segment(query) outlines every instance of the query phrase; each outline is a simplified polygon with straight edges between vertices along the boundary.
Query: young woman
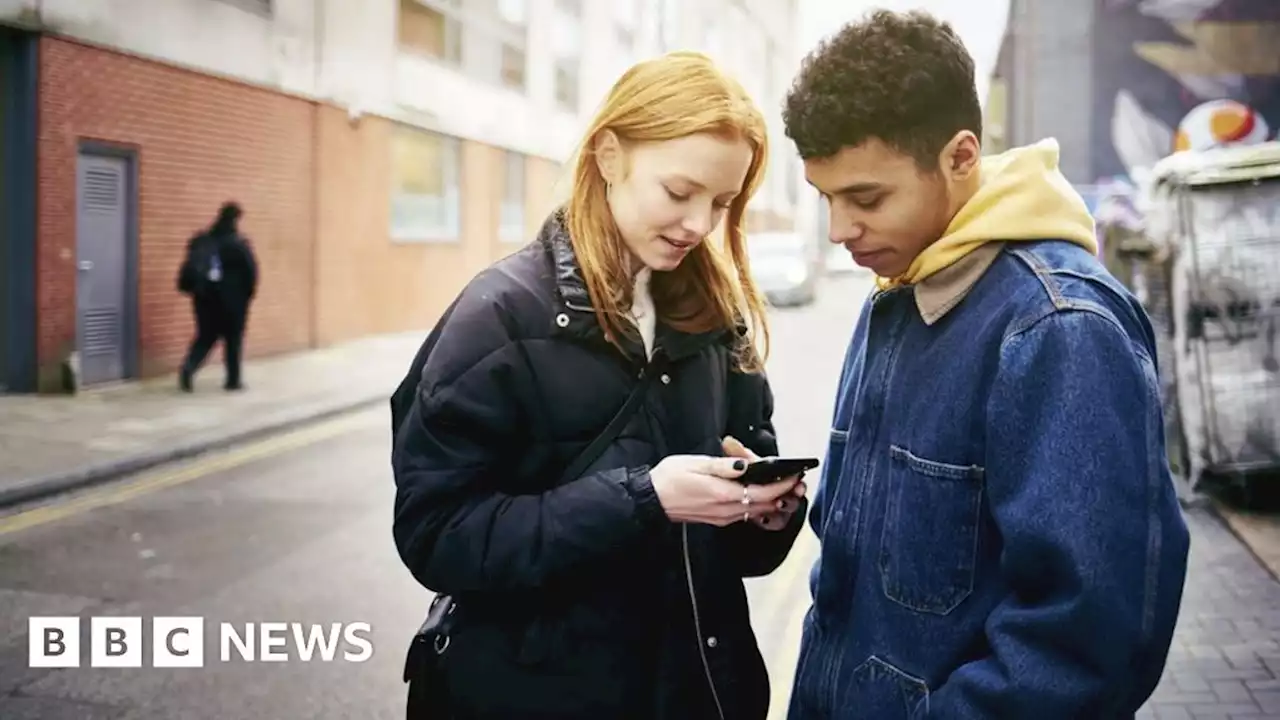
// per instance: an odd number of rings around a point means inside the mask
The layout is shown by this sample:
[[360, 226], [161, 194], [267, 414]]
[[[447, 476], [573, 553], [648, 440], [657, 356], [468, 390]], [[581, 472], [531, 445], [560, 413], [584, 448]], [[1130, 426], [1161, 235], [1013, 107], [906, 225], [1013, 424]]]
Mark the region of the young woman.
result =
[[[764, 486], [737, 483], [747, 459], [776, 454], [770, 390], [756, 348], [756, 334], [767, 337], [763, 305], [748, 272], [741, 226], [748, 200], [758, 186], [767, 154], [766, 123], [743, 89], [699, 53], [674, 53], [634, 66], [618, 80], [583, 141], [568, 202], [546, 220], [535, 242], [482, 272], [463, 290], [419, 355], [423, 370], [404, 379], [413, 399], [396, 435], [392, 462], [398, 487], [393, 532], [401, 557], [419, 583], [456, 601], [457, 616], [441, 659], [453, 719], [761, 720], [768, 714], [769, 683], [750, 623], [742, 578], [769, 574], [784, 560], [804, 520], [804, 485], [795, 477]], [[640, 387], [639, 402], [588, 468], [562, 477]], [[723, 223], [724, 250], [708, 238]]]

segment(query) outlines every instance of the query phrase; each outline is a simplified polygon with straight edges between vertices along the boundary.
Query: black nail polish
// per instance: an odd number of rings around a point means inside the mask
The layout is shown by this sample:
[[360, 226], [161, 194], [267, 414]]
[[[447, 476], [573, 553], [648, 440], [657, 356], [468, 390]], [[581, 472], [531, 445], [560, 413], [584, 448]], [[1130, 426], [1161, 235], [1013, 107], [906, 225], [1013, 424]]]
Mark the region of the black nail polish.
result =
[[744, 470], [746, 466], [746, 461], [739, 459], [734, 462], [733, 468], [739, 471]]

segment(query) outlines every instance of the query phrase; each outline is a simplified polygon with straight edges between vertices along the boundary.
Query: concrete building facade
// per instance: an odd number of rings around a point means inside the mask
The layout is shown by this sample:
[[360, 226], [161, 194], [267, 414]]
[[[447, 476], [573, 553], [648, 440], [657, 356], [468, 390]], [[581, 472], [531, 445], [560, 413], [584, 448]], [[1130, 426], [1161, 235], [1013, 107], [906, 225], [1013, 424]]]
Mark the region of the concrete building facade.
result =
[[1012, 0], [1006, 35], [990, 95], [1001, 105], [989, 112], [1000, 145], [1019, 145], [1055, 136], [1062, 147], [1062, 168], [1069, 180], [1084, 188], [1118, 178], [1137, 182], [1157, 161], [1178, 150], [1255, 143], [1273, 139], [1280, 122], [1280, 6], [1275, 0], [1196, 0], [1154, 3], [1120, 2], [1065, 3], [1058, 0]]
[[774, 148], [770, 174], [752, 210], [752, 228], [814, 228], [812, 203], [797, 202], [804, 181], [781, 130], [780, 101], [797, 61], [794, 0], [360, 0], [0, 0], [0, 219], [0, 391], [58, 390], [71, 369], [82, 386], [146, 377], [175, 370], [194, 330], [189, 304], [174, 286], [187, 238], [210, 221], [220, 202], [235, 198], [247, 209], [243, 226], [259, 256], [263, 277], [245, 345], [250, 358], [304, 349], [372, 334], [426, 328], [473, 273], [526, 242], [564, 191], [564, 169], [587, 119], [622, 69], [638, 59], [676, 48], [703, 48], [741, 78], [768, 114]]

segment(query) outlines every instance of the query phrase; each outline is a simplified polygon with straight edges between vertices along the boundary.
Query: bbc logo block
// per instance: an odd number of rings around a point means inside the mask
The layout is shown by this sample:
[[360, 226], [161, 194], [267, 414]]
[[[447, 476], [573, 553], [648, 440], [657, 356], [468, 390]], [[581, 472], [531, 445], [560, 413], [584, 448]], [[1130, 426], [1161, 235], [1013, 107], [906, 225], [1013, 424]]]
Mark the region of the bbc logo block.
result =
[[30, 617], [29, 622], [29, 666], [35, 668], [71, 668], [78, 667], [80, 662], [80, 617]]
[[[29, 622], [29, 666], [35, 668], [80, 668], [84, 644], [88, 647], [88, 666], [96, 668], [142, 668], [148, 654], [151, 668], [204, 668], [206, 651], [206, 620], [201, 617], [154, 617], [146, 623], [142, 617], [96, 616], [88, 618], [87, 624], [78, 617], [30, 617]], [[373, 654], [370, 624], [363, 622], [315, 624], [292, 622], [249, 622], [238, 624], [224, 622], [211, 625], [210, 647], [218, 647], [217, 661], [222, 662], [310, 662], [366, 662]]]
[[[143, 666], [144, 639], [143, 618], [137, 617], [96, 616], [89, 618], [89, 666], [109, 668], [139, 668]], [[204, 667], [204, 620], [199, 617], [154, 617], [151, 623], [151, 652], [152, 666], [169, 668]], [[81, 619], [77, 617], [30, 617], [29, 622], [29, 666], [35, 668], [73, 668], [81, 666]]]
[[175, 668], [187, 668], [204, 667], [204, 619], [199, 617], [154, 617], [152, 625], [152, 663], [154, 667]]
[[137, 668], [142, 667], [142, 617], [92, 617], [90, 624], [90, 663], [92, 667]]

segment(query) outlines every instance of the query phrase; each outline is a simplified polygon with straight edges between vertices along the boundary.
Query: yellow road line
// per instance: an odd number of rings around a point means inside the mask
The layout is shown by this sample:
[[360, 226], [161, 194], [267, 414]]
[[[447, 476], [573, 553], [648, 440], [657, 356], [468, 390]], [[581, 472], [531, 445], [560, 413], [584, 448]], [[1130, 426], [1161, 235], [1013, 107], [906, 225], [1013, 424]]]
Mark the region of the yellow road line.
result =
[[807, 527], [802, 532], [786, 562], [775, 577], [779, 582], [774, 591], [780, 598], [772, 618], [775, 622], [781, 620], [786, 626], [769, 664], [769, 674], [772, 690], [768, 720], [782, 720], [786, 717], [791, 687], [799, 657], [799, 649], [804, 615], [809, 605], [807, 576], [817, 555], [817, 540]]
[[17, 532], [84, 513], [97, 508], [117, 504], [150, 493], [286, 452], [304, 447], [348, 431], [368, 420], [356, 416], [342, 416], [322, 423], [264, 439], [176, 467], [166, 467], [143, 473], [135, 479], [112, 485], [95, 492], [66, 501], [34, 508], [0, 519], [0, 536]]
[[[191, 462], [176, 468], [167, 468], [145, 473], [136, 478], [69, 501], [36, 508], [0, 519], [0, 536], [10, 534], [84, 513], [94, 509], [123, 502], [137, 497], [292, 450], [308, 446], [350, 430], [368, 421], [358, 416], [345, 416], [242, 446], [231, 451]], [[817, 541], [806, 527], [786, 561], [770, 579], [774, 607], [763, 613], [768, 622], [784, 618], [785, 629], [768, 669], [773, 689], [768, 720], [783, 720], [786, 715], [791, 685], [798, 660], [803, 618], [809, 603], [807, 575], [817, 555]]]

